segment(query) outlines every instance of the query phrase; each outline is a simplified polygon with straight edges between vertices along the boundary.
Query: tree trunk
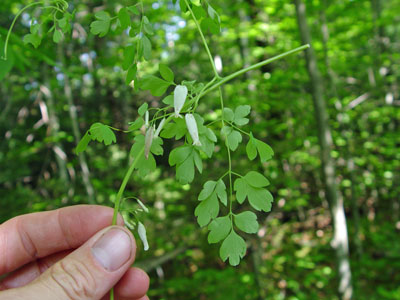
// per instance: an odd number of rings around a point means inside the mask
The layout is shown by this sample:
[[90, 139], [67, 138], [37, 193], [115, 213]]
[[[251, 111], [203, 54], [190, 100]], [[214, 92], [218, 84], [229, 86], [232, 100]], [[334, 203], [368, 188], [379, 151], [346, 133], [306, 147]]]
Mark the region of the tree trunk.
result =
[[[312, 95], [318, 128], [318, 133], [321, 155], [322, 174], [323, 176], [326, 197], [330, 207], [333, 222], [334, 234], [332, 245], [336, 251], [337, 261], [337, 266], [339, 274], [339, 295], [342, 300], [348, 300], [352, 298], [352, 291], [351, 274], [349, 258], [348, 239], [346, 220], [343, 203], [343, 199], [338, 190], [336, 183], [335, 165], [334, 160], [331, 155], [331, 151], [333, 144], [323, 92], [323, 86], [322, 77], [318, 69], [316, 56], [311, 46], [306, 52], [306, 63], [312, 86]], [[306, 17], [305, 4], [300, 0], [294, 0], [301, 38], [304, 44], [311, 44], [310, 30], [307, 23]]]

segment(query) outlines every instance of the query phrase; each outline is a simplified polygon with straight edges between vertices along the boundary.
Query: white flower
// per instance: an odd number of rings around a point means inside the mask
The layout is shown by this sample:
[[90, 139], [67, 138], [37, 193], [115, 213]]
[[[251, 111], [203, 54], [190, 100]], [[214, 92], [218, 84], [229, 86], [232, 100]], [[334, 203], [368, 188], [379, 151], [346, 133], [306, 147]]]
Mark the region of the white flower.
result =
[[182, 85], [177, 85], [174, 91], [174, 103], [175, 117], [181, 117], [179, 114], [181, 110], [184, 105], [188, 92], [187, 87]]
[[154, 135], [154, 138], [156, 138], [160, 135], [159, 134], [163, 127], [165, 122], [165, 118], [163, 118], [159, 124], [159, 125]]
[[149, 130], [146, 131], [145, 140], [145, 147], [144, 154], [147, 160], [150, 152], [150, 151], [154, 135], [154, 130], [155, 130], [153, 126], [147, 129]]
[[138, 222], [138, 233], [140, 238], [143, 243], [144, 247], [144, 249], [146, 252], [149, 248], [149, 247], [146, 234], [146, 230], [144, 226], [141, 222]]
[[193, 114], [186, 114], [185, 117], [186, 124], [189, 132], [193, 140], [193, 145], [200, 146], [202, 145], [199, 139], [197, 124]]

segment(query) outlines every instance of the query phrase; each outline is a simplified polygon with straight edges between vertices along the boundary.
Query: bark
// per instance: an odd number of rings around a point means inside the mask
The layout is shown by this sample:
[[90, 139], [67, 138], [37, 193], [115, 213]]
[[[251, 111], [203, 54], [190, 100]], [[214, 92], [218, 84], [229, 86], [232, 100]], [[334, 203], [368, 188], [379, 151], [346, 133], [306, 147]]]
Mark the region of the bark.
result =
[[[329, 126], [326, 106], [323, 93], [323, 82], [322, 77], [318, 69], [316, 56], [311, 46], [306, 52], [306, 63], [312, 86], [312, 95], [316, 120], [318, 127], [318, 133], [321, 155], [322, 172], [326, 197], [329, 204], [333, 222], [334, 234], [332, 245], [335, 250], [337, 258], [337, 265], [339, 276], [339, 286], [338, 290], [341, 300], [348, 300], [352, 298], [352, 291], [351, 274], [349, 258], [348, 239], [346, 220], [343, 203], [343, 199], [338, 190], [336, 182], [335, 165], [334, 160], [331, 155], [331, 150], [333, 145], [331, 133]], [[294, 0], [295, 4], [301, 39], [304, 44], [311, 44], [311, 36], [306, 17], [305, 4], [300, 0]]]

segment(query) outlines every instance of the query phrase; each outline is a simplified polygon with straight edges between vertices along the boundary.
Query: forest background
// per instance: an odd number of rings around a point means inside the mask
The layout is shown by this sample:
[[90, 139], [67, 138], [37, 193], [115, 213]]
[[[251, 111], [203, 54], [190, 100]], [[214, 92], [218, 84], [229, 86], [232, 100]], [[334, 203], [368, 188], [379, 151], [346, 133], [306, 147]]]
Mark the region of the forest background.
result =
[[[224, 75], [307, 43], [312, 45], [311, 51], [296, 54], [247, 73], [224, 86], [225, 101], [231, 107], [249, 104], [252, 110], [247, 128], [274, 149], [274, 158], [266, 163], [248, 160], [243, 144], [233, 155], [233, 162], [237, 169], [260, 171], [271, 181], [269, 189], [275, 197], [271, 213], [257, 213], [260, 228], [256, 236], [246, 236], [248, 250], [240, 266], [232, 267], [222, 262], [218, 255], [219, 246], [207, 244], [207, 231], [198, 227], [194, 213], [202, 183], [227, 169], [226, 153], [217, 145], [213, 158], [205, 162], [203, 173], [197, 176], [193, 184], [180, 185], [175, 179], [175, 170], [168, 165], [168, 155], [175, 146], [173, 142], [165, 143], [163, 156], [157, 158], [158, 170], [144, 178], [134, 175], [127, 188], [126, 196], [138, 196], [151, 211], [144, 220], [150, 246], [149, 252], [139, 251], [138, 264], [150, 273], [151, 280], [150, 299], [351, 299], [340, 286], [347, 280], [347, 291], [353, 290], [353, 299], [400, 299], [400, 91], [400, 2], [396, 0], [327, 0], [299, 1], [272, 0], [216, 1], [211, 4], [221, 16], [221, 31], [205, 34], [219, 70]], [[41, 11], [33, 9], [24, 13], [16, 24], [10, 40], [9, 59], [0, 63], [0, 223], [19, 214], [53, 209], [64, 206], [87, 203], [111, 206], [126, 169], [133, 140], [131, 135], [117, 134], [118, 143], [106, 148], [100, 144], [91, 144], [86, 153], [77, 156], [74, 151], [78, 141], [92, 123], [99, 121], [114, 127], [126, 129], [137, 116], [137, 109], [145, 102], [157, 108], [161, 99], [145, 91], [136, 91], [125, 83], [125, 73], [122, 68], [123, 52], [129, 37], [115, 34], [102, 38], [89, 34], [95, 11], [105, 10], [115, 15], [122, 6], [136, 4], [131, 1], [83, 1], [69, 0], [70, 8], [76, 10], [71, 33], [55, 44], [51, 36], [46, 37], [37, 49], [22, 42], [22, 36], [29, 33], [30, 17], [41, 18]], [[153, 27], [151, 59], [139, 65], [143, 74], [157, 74], [159, 63], [168, 64], [178, 80], [210, 81], [210, 65], [193, 22], [170, 1], [146, 1], [144, 10]], [[2, 0], [0, 4], [0, 46], [4, 46], [5, 36], [14, 16], [28, 1]], [[220, 112], [218, 94], [210, 94], [198, 107], [212, 122]], [[346, 265], [346, 260], [350, 264], [344, 272], [337, 268]], [[326, 105], [322, 115], [318, 103]], [[326, 166], [332, 166], [333, 174], [328, 173]]]

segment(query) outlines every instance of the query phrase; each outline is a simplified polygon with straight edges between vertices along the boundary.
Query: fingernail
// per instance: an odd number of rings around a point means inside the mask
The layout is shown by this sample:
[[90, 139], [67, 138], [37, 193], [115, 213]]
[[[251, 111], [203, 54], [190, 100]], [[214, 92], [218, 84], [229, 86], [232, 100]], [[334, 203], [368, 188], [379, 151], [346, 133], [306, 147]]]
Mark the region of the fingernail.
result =
[[105, 233], [92, 247], [92, 253], [95, 258], [105, 269], [109, 271], [113, 271], [117, 270], [129, 260], [131, 254], [132, 246], [131, 240], [128, 234], [122, 230], [115, 228]]

